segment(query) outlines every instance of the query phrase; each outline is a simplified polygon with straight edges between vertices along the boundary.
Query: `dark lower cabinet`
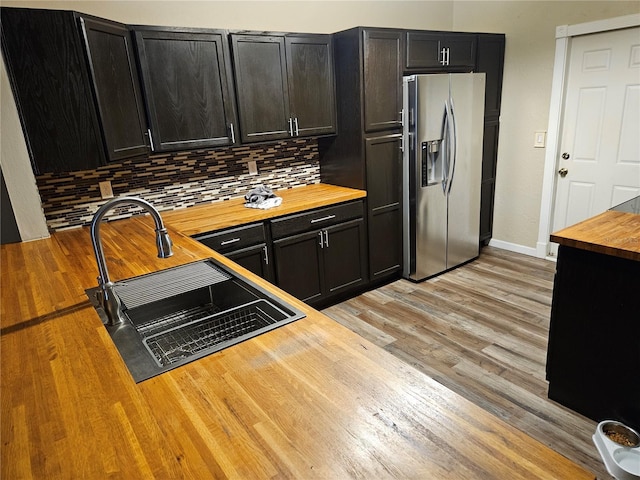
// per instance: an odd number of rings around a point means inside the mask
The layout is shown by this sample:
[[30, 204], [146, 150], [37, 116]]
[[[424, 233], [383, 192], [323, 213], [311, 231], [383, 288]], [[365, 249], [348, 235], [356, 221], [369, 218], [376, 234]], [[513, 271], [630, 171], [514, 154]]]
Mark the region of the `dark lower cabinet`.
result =
[[314, 306], [324, 305], [365, 285], [368, 277], [366, 234], [362, 201], [355, 201], [271, 220], [271, 232], [273, 239], [273, 250], [276, 285], [300, 299]]
[[225, 254], [225, 256], [232, 260], [253, 273], [271, 282], [275, 281], [274, 280], [273, 268], [270, 259], [270, 247], [265, 243], [242, 249], [235, 250]]
[[367, 198], [369, 267], [371, 282], [397, 274], [402, 266], [402, 208], [401, 204], [402, 188], [402, 156], [401, 147], [402, 137], [400, 133], [367, 137], [365, 141], [366, 174], [367, 182]]
[[272, 253], [269, 234], [264, 223], [254, 223], [218, 231], [195, 235], [193, 238], [212, 249], [224, 255], [259, 276], [269, 281], [274, 282], [274, 273], [272, 261]]
[[318, 231], [312, 231], [277, 240], [273, 244], [276, 277], [278, 286], [302, 301], [312, 304], [320, 299], [323, 295], [324, 273], [322, 266], [320, 245], [322, 233]]
[[638, 375], [640, 369], [640, 261], [631, 260], [561, 245], [559, 248], [553, 294], [546, 369], [549, 386], [548, 397], [596, 421], [608, 419], [617, 420], [640, 430], [640, 383]]
[[366, 283], [366, 252], [364, 219], [357, 219], [320, 229], [276, 240], [273, 244], [277, 285], [284, 290], [311, 305], [318, 305]]

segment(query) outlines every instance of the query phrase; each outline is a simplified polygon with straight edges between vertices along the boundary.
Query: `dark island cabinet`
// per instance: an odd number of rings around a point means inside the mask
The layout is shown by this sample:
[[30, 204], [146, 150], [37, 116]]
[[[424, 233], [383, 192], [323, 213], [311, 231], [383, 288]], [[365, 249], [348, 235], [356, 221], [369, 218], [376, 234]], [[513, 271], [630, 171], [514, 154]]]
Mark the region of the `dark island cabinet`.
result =
[[91, 83], [79, 30], [74, 13], [70, 11], [14, 8], [3, 7], [0, 11], [2, 49], [13, 93], [15, 99], [33, 168], [35, 173], [60, 172], [95, 168], [104, 164], [106, 159], [97, 111], [92, 92]]
[[433, 32], [409, 31], [406, 35], [406, 42], [405, 71], [413, 73], [423, 72], [454, 71], [472, 71], [476, 64], [476, 35], [465, 33]]
[[314, 306], [325, 305], [365, 285], [367, 281], [366, 233], [364, 223], [362, 201], [357, 201], [341, 205], [319, 209], [306, 213], [292, 215], [272, 220], [271, 225], [276, 282], [279, 287], [300, 299]]
[[148, 27], [135, 26], [134, 32], [150, 126], [151, 143], [153, 151], [166, 151], [230, 145], [236, 142], [236, 113], [229, 53], [226, 32], [217, 30], [182, 28]]
[[333, 134], [336, 130], [335, 93], [331, 36], [327, 35], [285, 34], [243, 34], [231, 34], [242, 141], [248, 142], [266, 141], [292, 137]]
[[116, 161], [149, 153], [147, 133], [147, 123], [130, 32], [126, 26], [106, 20], [79, 14], [92, 80], [103, 131], [106, 150], [110, 161]]
[[640, 295], [640, 261], [567, 246], [560, 244], [553, 291], [547, 352], [546, 377], [549, 383], [548, 394], [549, 398], [598, 422], [607, 419], [618, 420], [636, 429], [640, 429], [640, 382], [638, 376], [640, 369]]

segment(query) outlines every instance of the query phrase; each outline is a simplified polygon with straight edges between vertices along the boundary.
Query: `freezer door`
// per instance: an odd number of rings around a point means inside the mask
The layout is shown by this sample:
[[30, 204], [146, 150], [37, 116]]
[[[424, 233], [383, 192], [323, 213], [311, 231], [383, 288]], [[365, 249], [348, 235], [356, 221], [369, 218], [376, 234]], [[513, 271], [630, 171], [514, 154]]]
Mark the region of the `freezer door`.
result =
[[445, 189], [445, 180], [447, 157], [445, 124], [446, 120], [445, 114], [449, 91], [449, 83], [447, 75], [425, 75], [416, 77], [416, 91], [413, 122], [415, 123], [415, 154], [410, 165], [415, 192], [415, 269], [410, 278], [414, 280], [420, 280], [438, 274], [446, 269], [447, 241], [447, 201]]
[[485, 73], [475, 74], [450, 74], [450, 103], [455, 125], [455, 158], [453, 163], [450, 192], [448, 202], [448, 237], [447, 268], [451, 268], [479, 256], [479, 231], [481, 174], [483, 139]]

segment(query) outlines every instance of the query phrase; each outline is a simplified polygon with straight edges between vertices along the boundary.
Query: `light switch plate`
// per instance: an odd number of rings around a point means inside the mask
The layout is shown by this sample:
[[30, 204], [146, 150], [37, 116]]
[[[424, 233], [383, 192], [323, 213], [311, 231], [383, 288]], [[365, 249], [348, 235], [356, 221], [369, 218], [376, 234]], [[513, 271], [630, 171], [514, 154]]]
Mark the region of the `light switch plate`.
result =
[[249, 174], [252, 175], [257, 175], [258, 173], [258, 171], [256, 161], [250, 161], [246, 164], [248, 165]]
[[111, 182], [109, 181], [102, 181], [104, 182], [99, 182], [99, 186], [102, 200], [103, 199], [107, 199], [112, 198], [114, 197], [112, 189]]
[[544, 148], [546, 144], [546, 131], [536, 131], [534, 137], [534, 148]]

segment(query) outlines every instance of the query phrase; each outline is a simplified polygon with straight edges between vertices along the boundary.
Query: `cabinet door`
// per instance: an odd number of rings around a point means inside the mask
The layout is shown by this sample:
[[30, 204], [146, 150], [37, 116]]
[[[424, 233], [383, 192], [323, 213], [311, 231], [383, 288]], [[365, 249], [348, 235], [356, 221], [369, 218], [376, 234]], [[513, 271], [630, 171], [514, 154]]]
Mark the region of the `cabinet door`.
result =
[[319, 299], [323, 293], [324, 275], [321, 267], [320, 244], [323, 238], [320, 231], [314, 231], [285, 238], [273, 242], [274, 261], [277, 285], [285, 291], [306, 302], [312, 302]]
[[293, 126], [290, 121], [289, 95], [287, 81], [285, 41], [283, 36], [253, 35], [231, 35], [241, 132], [243, 142], [255, 142], [291, 137]]
[[486, 73], [485, 101], [485, 117], [498, 117], [500, 113], [504, 58], [505, 36], [501, 34], [478, 34], [477, 68], [476, 71]]
[[444, 71], [464, 69], [471, 71], [475, 66], [476, 44], [476, 36], [472, 34], [449, 34], [445, 32], [435, 32], [431, 33], [421, 32], [407, 32], [406, 41], [407, 46], [406, 50], [405, 65], [407, 71]]
[[270, 256], [268, 246], [265, 244], [258, 245], [231, 252], [225, 255], [226, 256], [243, 267], [263, 278], [269, 281], [273, 281], [273, 268], [271, 264]]
[[402, 176], [401, 133], [383, 136], [366, 138], [366, 153], [367, 192], [369, 231], [369, 269], [372, 280], [400, 272], [402, 259], [402, 219], [401, 214]]
[[143, 102], [140, 90], [139, 81], [130, 34], [126, 26], [113, 22], [86, 16], [79, 16], [95, 95], [99, 111], [107, 154], [111, 162], [148, 153], [146, 133], [147, 128]]
[[400, 112], [402, 108], [402, 71], [401, 66], [402, 36], [401, 32], [374, 30], [365, 30], [363, 34], [364, 107], [364, 127], [367, 132], [401, 127]]
[[190, 31], [184, 30], [143, 29], [135, 32], [145, 96], [151, 128], [152, 150], [165, 151], [229, 145], [234, 142], [235, 107], [233, 102], [226, 35], [215, 31]]
[[290, 114], [294, 122], [294, 132], [296, 136], [333, 134], [336, 130], [335, 89], [334, 81], [331, 35], [289, 35], [285, 37], [290, 108]]
[[19, 114], [35, 174], [93, 169], [104, 164], [105, 157], [99, 124], [78, 27], [73, 12], [54, 10], [11, 8], [4, 7], [0, 15], [3, 54]]
[[320, 233], [325, 237], [322, 249], [325, 285], [324, 292], [327, 298], [363, 284], [367, 281], [367, 267], [364, 222], [361, 218], [327, 228]]

